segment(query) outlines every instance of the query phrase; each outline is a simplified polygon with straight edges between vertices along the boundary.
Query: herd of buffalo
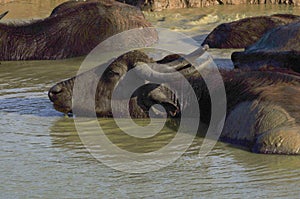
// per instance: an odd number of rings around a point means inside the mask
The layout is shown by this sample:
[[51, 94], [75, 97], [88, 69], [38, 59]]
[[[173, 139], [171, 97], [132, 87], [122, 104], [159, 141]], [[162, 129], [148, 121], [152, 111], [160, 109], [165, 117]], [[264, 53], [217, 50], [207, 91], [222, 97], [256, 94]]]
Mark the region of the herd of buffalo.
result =
[[[208, 46], [212, 48], [245, 48], [243, 52], [234, 52], [231, 57], [234, 65], [234, 70], [219, 70], [224, 82], [223, 87], [216, 84], [213, 90], [209, 90], [203, 77], [197, 71], [193, 64], [186, 58], [190, 55], [169, 55], [160, 60], [154, 60], [144, 52], [139, 50], [130, 51], [120, 56], [110, 63], [99, 80], [95, 96], [95, 110], [98, 117], [112, 117], [111, 101], [113, 92], [118, 83], [128, 71], [138, 67], [136, 77], [145, 81], [153, 79], [165, 79], [170, 71], [176, 70], [184, 75], [196, 94], [201, 115], [200, 119], [202, 123], [210, 124], [212, 113], [210, 96], [214, 93], [221, 92], [225, 85], [226, 99], [226, 117], [220, 140], [238, 146], [244, 147], [253, 152], [279, 154], [300, 154], [300, 107], [298, 103], [300, 96], [300, 16], [285, 14], [277, 14], [270, 16], [254, 17], [219, 25], [208, 35], [195, 55], [201, 56]], [[84, 2], [70, 1], [66, 2], [55, 8], [49, 17], [23, 24], [9, 24], [1, 23], [0, 60], [62, 59], [78, 56], [86, 55], [102, 41], [111, 36], [129, 29], [151, 27], [139, 9], [132, 6], [111, 0], [92, 0]], [[132, 94], [129, 103], [129, 111], [132, 118], [147, 118], [154, 104], [158, 104], [164, 107], [169, 118], [180, 118], [182, 109], [193, 110], [192, 103], [186, 103], [184, 107], [180, 107], [179, 97], [164, 84], [146, 83]], [[72, 113], [72, 100], [74, 83], [77, 78], [88, 78], [98, 73], [100, 66], [91, 70], [56, 84], [49, 91], [48, 96], [53, 103], [55, 109], [66, 114]], [[149, 43], [155, 43], [158, 34], [150, 29], [145, 34], [138, 36], [150, 39]], [[156, 73], [155, 68], [163, 68], [161, 73]], [[213, 73], [216, 71], [206, 69], [205, 74]], [[89, 90], [88, 84], [83, 90]], [[219, 117], [219, 123], [224, 118]], [[84, 102], [80, 108], [84, 109]]]

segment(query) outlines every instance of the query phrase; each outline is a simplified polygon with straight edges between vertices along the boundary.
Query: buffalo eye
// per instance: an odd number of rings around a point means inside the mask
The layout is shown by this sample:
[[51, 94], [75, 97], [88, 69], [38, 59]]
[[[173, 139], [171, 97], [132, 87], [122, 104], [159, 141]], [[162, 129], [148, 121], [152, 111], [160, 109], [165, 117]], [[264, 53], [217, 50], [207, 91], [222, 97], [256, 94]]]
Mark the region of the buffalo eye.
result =
[[108, 78], [112, 78], [116, 76], [120, 76], [120, 73], [113, 71], [108, 71], [107, 76]]

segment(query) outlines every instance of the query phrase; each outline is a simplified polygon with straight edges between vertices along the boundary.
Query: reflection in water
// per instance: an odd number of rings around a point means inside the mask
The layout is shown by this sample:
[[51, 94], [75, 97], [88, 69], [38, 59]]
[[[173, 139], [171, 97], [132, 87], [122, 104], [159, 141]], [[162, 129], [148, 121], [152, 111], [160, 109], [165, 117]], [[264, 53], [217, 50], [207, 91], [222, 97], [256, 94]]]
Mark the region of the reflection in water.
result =
[[[149, 138], [145, 138], [145, 139], [133, 137], [127, 134], [120, 130], [116, 124], [113, 119], [106, 118], [98, 119], [99, 124], [110, 141], [118, 147], [124, 150], [129, 151], [135, 153], [146, 153], [158, 150], [168, 144], [174, 137], [177, 132], [171, 129], [166, 126], [158, 133], [154, 136]], [[57, 146], [63, 147], [65, 146], [72, 147], [67, 143], [76, 143], [75, 148], [77, 148], [77, 144], [82, 145], [81, 141], [75, 127], [73, 118], [62, 118], [56, 122], [54, 126], [51, 127], [51, 136], [59, 139], [53, 139], [54, 144], [59, 143], [63, 143]], [[145, 126], [149, 124], [149, 119], [137, 119], [134, 120], [136, 124], [141, 126]], [[88, 129], [87, 136], [99, 136], [97, 129]], [[93, 126], [92, 121], [86, 122], [79, 125]], [[160, 119], [153, 119], [152, 122], [160, 124]], [[132, 127], [128, 126], [124, 131], [130, 131]], [[63, 138], [62, 140], [59, 138]]]
[[[265, 155], [255, 154], [239, 149], [223, 143], [218, 143], [205, 159], [198, 158], [198, 153], [203, 139], [197, 137], [183, 156], [167, 167], [154, 172], [142, 174], [127, 174], [112, 169], [94, 159], [83, 145], [76, 131], [73, 118], [64, 118], [62, 114], [55, 111], [47, 97], [47, 91], [54, 83], [75, 75], [83, 58], [53, 61], [37, 61], [1, 62], [0, 69], [0, 159], [0, 198], [117, 198], [122, 197], [135, 198], [139, 197], [150, 198], [172, 198], [176, 197], [187, 198], [280, 198], [287, 197], [294, 198], [299, 195], [300, 166], [300, 156]], [[256, 5], [252, 6], [219, 6], [202, 9], [190, 9], [145, 14], [155, 25], [183, 32], [194, 37], [198, 41], [213, 28], [219, 23], [233, 20], [248, 16], [278, 13], [291, 13], [300, 14], [299, 7], [269, 5], [263, 6]], [[174, 135], [173, 131], [165, 129], [161, 135], [147, 143], [132, 139], [117, 130], [112, 120], [106, 119], [100, 122], [105, 128], [109, 137], [119, 146], [132, 151], [145, 152], [153, 150], [165, 145]], [[46, 17], [56, 5], [64, 1], [54, 1], [21, 0], [10, 2], [6, 4], [0, 3], [1, 11], [10, 10], [7, 19]], [[228, 60], [231, 50], [209, 50], [219, 60], [220, 64], [229, 65]]]
[[[153, 189], [162, 196], [180, 196], [181, 194], [187, 196], [197, 196], [201, 195], [205, 196], [224, 197], [223, 195], [240, 197], [244, 196], [245, 192], [253, 197], [258, 196], [274, 196], [283, 197], [292, 195], [298, 193], [297, 182], [300, 178], [300, 172], [298, 168], [300, 161], [299, 157], [295, 156], [265, 155], [254, 154], [238, 149], [233, 148], [223, 143], [218, 143], [211, 153], [204, 159], [199, 159], [197, 156], [202, 142], [202, 138], [197, 137], [191, 146], [181, 158], [168, 167], [158, 171], [139, 175], [135, 174], [125, 174], [120, 177], [118, 182], [113, 183], [128, 191], [130, 196], [137, 196], [138, 193], [147, 194]], [[80, 157], [96, 165], [99, 163], [89, 156], [87, 151], [84, 147], [76, 131], [72, 118], [61, 118], [55, 122], [50, 131], [53, 147], [63, 148], [66, 151], [71, 150], [78, 159]], [[101, 120], [101, 126], [106, 129], [107, 135], [113, 137], [116, 144], [121, 144], [127, 148], [146, 150], [141, 145], [137, 146], [132, 144], [132, 140], [120, 135], [115, 135], [114, 122], [110, 119]], [[160, 143], [168, 140], [167, 136], [160, 138]], [[133, 187], [139, 187], [138, 192], [132, 192]], [[175, 187], [182, 193], [172, 191]], [[280, 187], [288, 191], [281, 191], [277, 188]], [[151, 143], [150, 146], [156, 147], [156, 143]], [[160, 183], [163, 187], [156, 186]]]

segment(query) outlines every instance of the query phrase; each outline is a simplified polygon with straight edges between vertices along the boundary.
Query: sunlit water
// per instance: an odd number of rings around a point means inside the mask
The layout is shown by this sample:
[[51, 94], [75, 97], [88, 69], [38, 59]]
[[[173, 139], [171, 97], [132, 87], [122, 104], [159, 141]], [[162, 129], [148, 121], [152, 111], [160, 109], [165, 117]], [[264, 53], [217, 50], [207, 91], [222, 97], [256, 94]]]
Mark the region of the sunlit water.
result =
[[[200, 159], [198, 154], [203, 138], [197, 138], [185, 154], [176, 161], [168, 166], [159, 170], [143, 174], [129, 174], [115, 170], [96, 160], [83, 145], [76, 131], [73, 118], [66, 118], [60, 113], [55, 111], [47, 97], [47, 91], [54, 83], [75, 75], [83, 58], [76, 58], [62, 61], [45, 61], [1, 62], [0, 71], [0, 198], [118, 198], [122, 197], [129, 198], [172, 198], [176, 197], [189, 198], [254, 198], [258, 197], [269, 198], [298, 198], [300, 191], [299, 185], [300, 175], [300, 158], [295, 156], [261, 155], [248, 152], [223, 143], [218, 143], [205, 159]], [[191, 9], [153, 13], [145, 13], [146, 17], [156, 26], [167, 28], [185, 33], [200, 42], [208, 32], [212, 30], [217, 24], [250, 16], [278, 13], [291, 13], [300, 14], [300, 8], [271, 6], [220, 6], [201, 9]], [[7, 19], [18, 18], [27, 19], [47, 16], [53, 7], [63, 1], [15, 1], [5, 4], [0, 4], [1, 11], [10, 10]], [[152, 143], [134, 142], [126, 136], [118, 135], [112, 120], [103, 118], [100, 123], [118, 146], [122, 146], [131, 151], [147, 152], [167, 143], [174, 134], [171, 130], [164, 130], [162, 135]], [[229, 66], [230, 50], [212, 50], [213, 57], [219, 60], [219, 64]]]

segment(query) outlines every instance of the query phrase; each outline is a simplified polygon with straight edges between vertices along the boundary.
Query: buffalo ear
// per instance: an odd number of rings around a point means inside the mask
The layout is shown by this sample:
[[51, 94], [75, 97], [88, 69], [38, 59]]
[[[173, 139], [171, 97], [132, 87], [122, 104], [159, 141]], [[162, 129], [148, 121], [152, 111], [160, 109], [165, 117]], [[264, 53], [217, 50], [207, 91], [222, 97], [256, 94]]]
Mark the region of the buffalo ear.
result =
[[158, 92], [153, 93], [153, 92], [149, 94], [149, 96], [154, 103], [162, 105], [170, 116], [173, 117], [179, 116], [180, 112], [180, 105], [175, 95], [174, 94], [170, 95], [170, 93]]
[[[181, 113], [180, 106], [176, 94], [171, 90], [167, 87], [161, 84], [149, 83], [138, 88], [135, 92], [133, 96], [137, 97], [137, 105], [143, 109], [144, 111], [148, 112], [153, 105], [157, 104], [162, 106], [170, 117], [176, 117], [180, 116], [180, 111]], [[162, 114], [164, 112], [158, 111]]]
[[171, 103], [169, 102], [165, 102], [161, 104], [163, 105], [163, 106], [166, 110], [170, 116], [174, 117], [178, 117], [180, 114], [180, 106], [179, 108], [178, 103], [176, 104], [172, 102]]

